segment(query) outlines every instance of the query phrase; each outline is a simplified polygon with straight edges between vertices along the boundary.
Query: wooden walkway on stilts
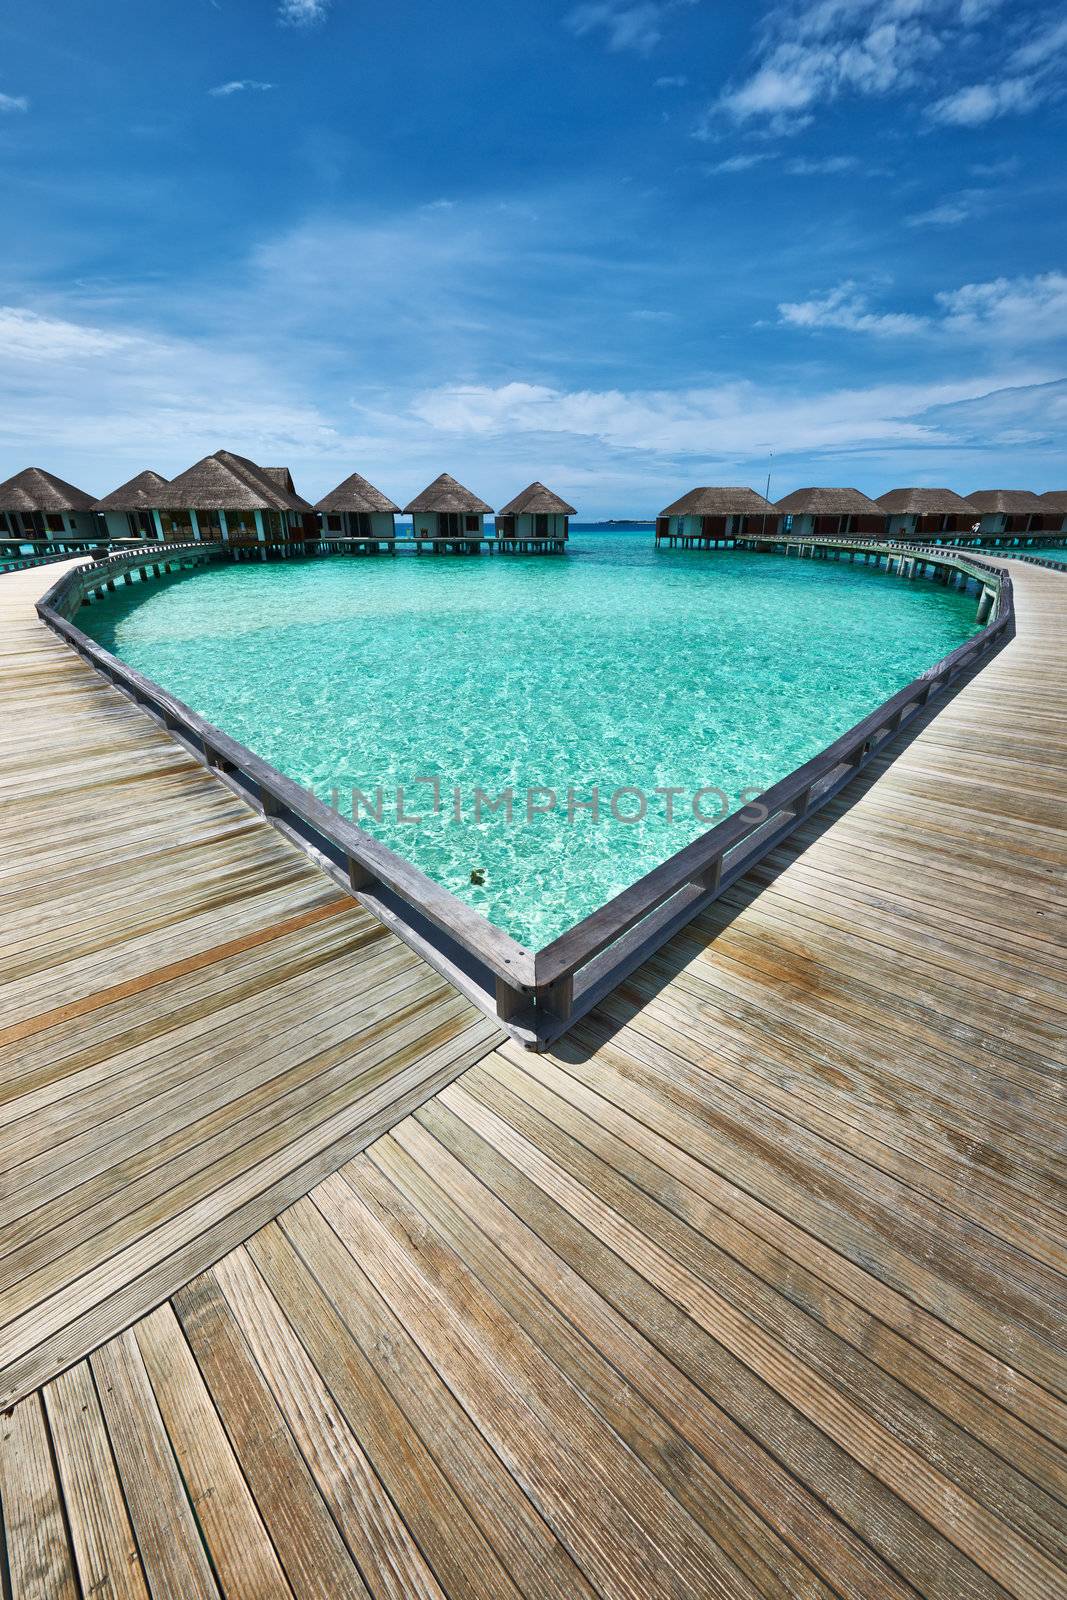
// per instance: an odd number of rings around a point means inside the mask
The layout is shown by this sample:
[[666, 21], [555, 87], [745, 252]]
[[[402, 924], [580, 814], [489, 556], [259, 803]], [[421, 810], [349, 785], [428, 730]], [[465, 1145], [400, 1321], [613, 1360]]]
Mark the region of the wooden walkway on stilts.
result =
[[1067, 576], [1015, 562], [1016, 638], [797, 834], [640, 968], [546, 1056], [523, 1052], [38, 625], [31, 606], [56, 569], [0, 578], [0, 1096], [0, 1518], [5, 1590], [16, 1600], [356, 1597], [605, 1600], [1049, 1599], [1067, 1593], [1067, 1389], [1062, 1077], [1066, 1012]]

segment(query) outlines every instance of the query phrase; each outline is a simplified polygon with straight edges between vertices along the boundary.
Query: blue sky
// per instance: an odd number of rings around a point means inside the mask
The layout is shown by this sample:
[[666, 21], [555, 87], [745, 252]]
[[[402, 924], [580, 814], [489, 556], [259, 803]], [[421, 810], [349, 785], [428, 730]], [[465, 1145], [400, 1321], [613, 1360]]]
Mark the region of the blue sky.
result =
[[42, 9], [7, 4], [0, 20], [0, 164], [8, 221], [0, 271], [0, 478], [32, 462], [101, 494], [146, 465], [171, 475], [221, 444], [291, 468], [311, 498], [358, 469], [402, 502], [444, 468], [496, 504], [537, 475], [591, 516], [649, 514], [694, 482], [764, 484], [773, 450], [772, 497], [809, 483], [1061, 488], [1067, 484], [1067, 263], [1064, 258], [1067, 25], [1060, 5], [1001, 0], [597, 0], [373, 6], [342, 0], [52, 0]]

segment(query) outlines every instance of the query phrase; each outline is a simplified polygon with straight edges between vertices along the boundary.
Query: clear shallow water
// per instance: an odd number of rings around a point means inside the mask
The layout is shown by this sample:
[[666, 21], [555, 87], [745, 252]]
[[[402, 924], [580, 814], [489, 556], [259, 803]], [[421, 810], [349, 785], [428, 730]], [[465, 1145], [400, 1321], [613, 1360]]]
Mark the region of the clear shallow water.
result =
[[[286, 773], [350, 816], [352, 790], [383, 791], [381, 822], [360, 807], [358, 821], [522, 942], [538, 949], [725, 814], [726, 801], [707, 793], [694, 816], [693, 795], [711, 785], [725, 792], [731, 810], [799, 764], [974, 632], [975, 597], [930, 584], [904, 582], [861, 566], [731, 552], [655, 552], [650, 531], [576, 532], [566, 558], [446, 557], [339, 559], [225, 567], [120, 590], [78, 618], [98, 640]], [[475, 789], [493, 797], [510, 787], [514, 796], [510, 825], [502, 808], [475, 816]], [[433, 789], [414, 780], [431, 774], [440, 780], [440, 811], [433, 814]], [[588, 801], [599, 790], [599, 821], [567, 800]], [[548, 805], [540, 786], [555, 792], [555, 810], [527, 814], [527, 804]]]

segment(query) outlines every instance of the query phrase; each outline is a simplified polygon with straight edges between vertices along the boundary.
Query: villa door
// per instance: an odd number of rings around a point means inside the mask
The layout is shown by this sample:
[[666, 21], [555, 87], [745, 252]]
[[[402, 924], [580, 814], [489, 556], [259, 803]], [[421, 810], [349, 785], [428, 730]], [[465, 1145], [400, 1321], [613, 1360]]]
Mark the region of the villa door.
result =
[[438, 513], [438, 538], [458, 538], [462, 532], [460, 513]]

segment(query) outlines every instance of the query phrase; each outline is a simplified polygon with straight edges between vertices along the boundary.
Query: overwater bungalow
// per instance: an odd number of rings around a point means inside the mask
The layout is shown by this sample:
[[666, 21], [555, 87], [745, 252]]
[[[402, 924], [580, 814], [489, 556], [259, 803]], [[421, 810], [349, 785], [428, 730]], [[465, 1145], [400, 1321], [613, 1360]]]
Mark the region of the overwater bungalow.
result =
[[967, 501], [979, 512], [982, 537], [993, 537], [1022, 534], [1041, 530], [1045, 509], [1040, 498], [1032, 491], [1013, 489], [976, 490], [968, 494]]
[[318, 537], [318, 521], [310, 504], [296, 493], [291, 475], [286, 467], [263, 467], [230, 451], [222, 450], [201, 460], [164, 486], [165, 504], [153, 508], [160, 537], [168, 541], [222, 542], [233, 546], [278, 545]]
[[907, 539], [967, 532], [980, 518], [979, 509], [950, 489], [911, 487], [891, 490], [876, 499], [886, 518], [886, 535], [894, 539]]
[[395, 548], [395, 516], [400, 508], [360, 474], [354, 472], [315, 504], [314, 510], [320, 514], [323, 537], [355, 542], [365, 549]]
[[855, 488], [811, 487], [797, 490], [775, 502], [775, 510], [780, 518], [780, 533], [801, 537], [833, 537], [843, 535], [866, 535], [879, 536], [885, 533], [886, 517], [881, 505]]
[[493, 512], [491, 507], [447, 473], [443, 473], [404, 508], [404, 512], [413, 516], [413, 536], [419, 549], [424, 542], [429, 542], [432, 548], [446, 548], [463, 553], [477, 553], [484, 538], [484, 516]]
[[166, 497], [167, 480], [157, 472], [147, 469], [94, 503], [93, 510], [103, 518], [109, 540], [119, 540], [132, 538], [151, 541], [158, 540], [160, 535], [153, 512]]
[[23, 541], [45, 541], [60, 544], [70, 541], [93, 541], [99, 537], [99, 526], [93, 510], [95, 502], [93, 496], [43, 469], [29, 466], [0, 484], [0, 536]]
[[742, 536], [777, 531], [778, 515], [776, 508], [760, 494], [748, 487], [697, 487], [665, 508], [656, 519], [655, 544], [666, 543], [671, 547], [707, 548]]
[[1062, 532], [1067, 534], [1067, 489], [1043, 492], [1037, 496], [1042, 506], [1043, 532]]
[[563, 551], [569, 535], [569, 519], [576, 509], [540, 482], [535, 480], [497, 512], [495, 523], [498, 549], [528, 552], [549, 551], [559, 553]]

